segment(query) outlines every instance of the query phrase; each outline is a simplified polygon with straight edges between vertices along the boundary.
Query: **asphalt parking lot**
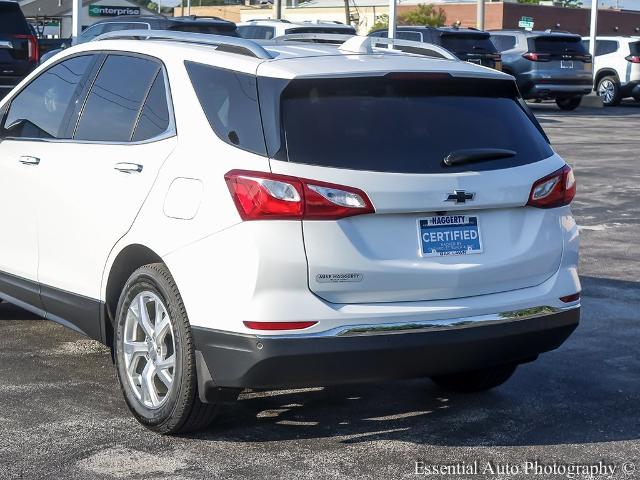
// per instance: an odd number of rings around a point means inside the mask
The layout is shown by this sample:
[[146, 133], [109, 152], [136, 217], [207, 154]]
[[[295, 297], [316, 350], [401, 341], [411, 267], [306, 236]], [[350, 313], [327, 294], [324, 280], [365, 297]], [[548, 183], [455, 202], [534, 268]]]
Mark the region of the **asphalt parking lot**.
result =
[[537, 362], [522, 366], [510, 382], [490, 393], [467, 396], [448, 394], [427, 380], [400, 381], [372, 385], [245, 393], [237, 405], [226, 408], [222, 419], [204, 434], [163, 438], [144, 429], [129, 415], [119, 390], [107, 349], [68, 330], [5, 303], [0, 304], [0, 478], [54, 479], [355, 478], [398, 478], [414, 476], [416, 460], [429, 464], [479, 463], [481, 470], [491, 461], [497, 473], [476, 476], [454, 475], [436, 478], [567, 478], [560, 475], [499, 474], [497, 469], [536, 460], [541, 464], [605, 464], [615, 468], [613, 475], [592, 478], [640, 478], [640, 178], [640, 140], [638, 136], [640, 105], [631, 101], [619, 107], [600, 110], [582, 109], [562, 114], [552, 103], [532, 106], [558, 152], [575, 168], [579, 189], [573, 208], [582, 232], [583, 321], [574, 335], [558, 350], [541, 356]]

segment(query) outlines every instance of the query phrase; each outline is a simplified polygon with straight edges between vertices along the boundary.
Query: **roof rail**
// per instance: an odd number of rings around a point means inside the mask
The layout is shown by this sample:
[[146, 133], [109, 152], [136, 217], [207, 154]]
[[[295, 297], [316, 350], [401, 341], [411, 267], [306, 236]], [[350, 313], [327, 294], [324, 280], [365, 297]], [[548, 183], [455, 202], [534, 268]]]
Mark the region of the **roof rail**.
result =
[[319, 40], [323, 41], [322, 43], [342, 44], [354, 37], [354, 35], [346, 34], [311, 33], [295, 33], [291, 34], [287, 34], [276, 37], [272, 39], [275, 43], [280, 43], [288, 41], [308, 41]]
[[252, 40], [228, 36], [175, 31], [157, 30], [141, 30], [128, 30], [108, 32], [97, 37], [92, 41], [119, 39], [142, 40], [168, 40], [187, 43], [218, 46], [217, 50], [230, 53], [234, 53], [262, 59], [272, 59], [273, 57], [270, 53], [261, 46]]
[[357, 36], [352, 36], [349, 40], [345, 41], [339, 48], [342, 52], [371, 54], [380, 52], [380, 44], [387, 46], [387, 48], [404, 52], [427, 56], [452, 60], [459, 60], [454, 55], [447, 50], [439, 46], [428, 43], [392, 38]]

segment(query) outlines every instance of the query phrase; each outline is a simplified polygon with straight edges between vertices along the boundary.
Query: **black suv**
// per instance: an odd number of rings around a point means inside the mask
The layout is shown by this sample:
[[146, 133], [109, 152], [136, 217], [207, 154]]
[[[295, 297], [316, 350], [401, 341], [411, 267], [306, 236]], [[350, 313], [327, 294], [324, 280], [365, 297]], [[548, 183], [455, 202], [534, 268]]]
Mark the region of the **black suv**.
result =
[[[218, 17], [201, 17], [193, 15], [182, 17], [147, 16], [119, 16], [97, 22], [86, 29], [80, 34], [74, 44], [81, 44], [92, 40], [98, 36], [113, 31], [146, 29], [157, 30], [166, 30], [231, 36], [238, 37], [236, 24]], [[58, 48], [43, 55], [42, 62], [46, 60], [60, 51]]]
[[5, 95], [38, 65], [38, 41], [26, 20], [17, 2], [0, 0], [0, 99]]
[[[430, 43], [441, 46], [451, 52], [459, 59], [496, 69], [501, 71], [501, 56], [491, 41], [489, 33], [470, 28], [416, 26], [398, 26], [396, 30], [396, 38], [406, 40]], [[388, 29], [372, 31], [368, 36], [379, 37], [388, 37]]]

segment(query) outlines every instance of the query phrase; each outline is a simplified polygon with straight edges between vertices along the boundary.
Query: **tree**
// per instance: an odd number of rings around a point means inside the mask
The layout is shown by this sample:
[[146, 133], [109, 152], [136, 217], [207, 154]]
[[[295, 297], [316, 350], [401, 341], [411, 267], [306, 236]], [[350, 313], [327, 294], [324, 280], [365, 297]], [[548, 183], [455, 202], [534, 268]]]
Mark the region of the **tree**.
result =
[[418, 4], [416, 10], [404, 14], [399, 16], [398, 21], [399, 25], [414, 25], [437, 26], [443, 26], [446, 21], [446, 15], [444, 10], [440, 7], [430, 4]]
[[578, 8], [582, 7], [583, 3], [582, 1], [578, 0], [560, 0], [560, 3], [562, 7], [569, 8]]
[[376, 20], [372, 27], [369, 31], [374, 31], [383, 29], [387, 29], [389, 24], [389, 18], [387, 14], [383, 14], [378, 16], [377, 16]]

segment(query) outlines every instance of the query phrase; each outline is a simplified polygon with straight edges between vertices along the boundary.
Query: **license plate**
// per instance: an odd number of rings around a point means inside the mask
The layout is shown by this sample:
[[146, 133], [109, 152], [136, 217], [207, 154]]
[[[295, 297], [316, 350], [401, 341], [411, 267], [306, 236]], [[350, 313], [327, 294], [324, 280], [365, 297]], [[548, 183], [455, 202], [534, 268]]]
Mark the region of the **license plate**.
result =
[[420, 239], [420, 252], [423, 257], [443, 256], [476, 254], [482, 252], [482, 245], [478, 217], [474, 215], [439, 215], [418, 220], [418, 231]]
[[573, 68], [574, 66], [573, 61], [561, 60], [561, 68]]

